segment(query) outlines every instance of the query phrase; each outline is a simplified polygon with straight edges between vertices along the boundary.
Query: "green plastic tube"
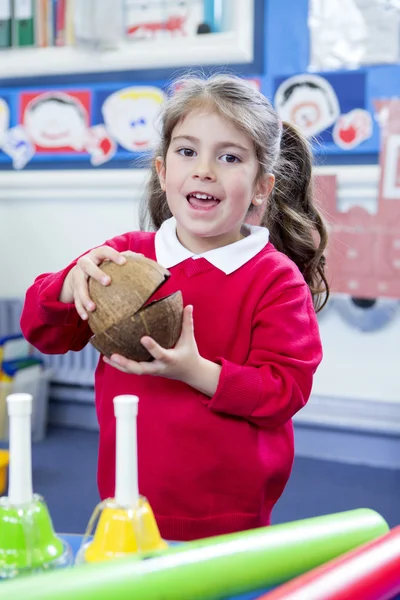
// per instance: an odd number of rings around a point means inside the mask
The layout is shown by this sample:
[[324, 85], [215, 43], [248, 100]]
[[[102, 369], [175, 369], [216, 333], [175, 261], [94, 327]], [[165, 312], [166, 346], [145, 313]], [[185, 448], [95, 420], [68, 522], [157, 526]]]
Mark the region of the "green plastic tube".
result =
[[82, 565], [71, 569], [45, 574], [41, 574], [1, 584], [1, 596], [10, 600], [107, 600], [130, 600], [134, 598], [150, 600], [213, 600], [277, 585], [384, 534], [390, 529], [379, 513], [369, 509], [359, 509], [351, 511], [319, 517], [191, 542], [159, 552], [146, 560], [124, 559], [103, 563]]

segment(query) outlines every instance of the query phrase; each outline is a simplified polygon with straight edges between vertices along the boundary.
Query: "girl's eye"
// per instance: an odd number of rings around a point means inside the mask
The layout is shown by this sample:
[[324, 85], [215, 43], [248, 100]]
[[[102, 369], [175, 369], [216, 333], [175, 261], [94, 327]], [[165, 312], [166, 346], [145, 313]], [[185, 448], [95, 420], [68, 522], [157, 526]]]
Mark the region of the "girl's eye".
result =
[[189, 148], [182, 148], [177, 151], [178, 153], [179, 154], [186, 157], [192, 157], [195, 155], [195, 151]]
[[241, 162], [239, 158], [233, 155], [229, 154], [226, 154], [221, 157], [222, 162], [233, 163]]

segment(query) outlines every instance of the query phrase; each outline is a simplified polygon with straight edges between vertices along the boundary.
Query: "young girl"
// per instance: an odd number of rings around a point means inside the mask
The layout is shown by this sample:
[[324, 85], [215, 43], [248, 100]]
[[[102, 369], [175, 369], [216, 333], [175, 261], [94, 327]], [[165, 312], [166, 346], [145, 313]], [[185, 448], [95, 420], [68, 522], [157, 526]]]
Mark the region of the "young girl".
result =
[[292, 417], [309, 399], [314, 374], [322, 355], [315, 309], [321, 308], [328, 295], [323, 253], [326, 243], [326, 231], [311, 194], [311, 156], [305, 141], [288, 124], [282, 124], [267, 98], [244, 81], [231, 76], [215, 75], [207, 79], [193, 77], [181, 81], [164, 106], [160, 147], [155, 155], [147, 196], [149, 216], [156, 232], [130, 232], [89, 251], [59, 273], [40, 275], [28, 291], [20, 325], [27, 339], [44, 354], [82, 350], [91, 336], [86, 316], [96, 308], [88, 293], [87, 281], [90, 276], [106, 285], [111, 282], [98, 267], [106, 259], [122, 264], [127, 252], [141, 253], [168, 268], [172, 275], [155, 297], [182, 290], [185, 307], [181, 336], [174, 349], [165, 350], [146, 336], [141, 341], [155, 359], [151, 362], [136, 363], [118, 355], [100, 358], [95, 377], [96, 406], [100, 430], [98, 481], [101, 498], [114, 496], [115, 479], [115, 423], [112, 398], [119, 394], [135, 393], [140, 399], [138, 426], [139, 488], [152, 506], [164, 539], [187, 540], [269, 525], [272, 509], [289, 479], [294, 453]]

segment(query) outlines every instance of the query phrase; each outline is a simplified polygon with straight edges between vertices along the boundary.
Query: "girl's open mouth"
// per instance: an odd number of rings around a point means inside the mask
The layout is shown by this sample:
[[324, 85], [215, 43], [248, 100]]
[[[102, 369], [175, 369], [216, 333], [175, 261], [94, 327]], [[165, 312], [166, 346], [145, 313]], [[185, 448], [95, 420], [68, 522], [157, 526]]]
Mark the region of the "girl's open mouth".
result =
[[201, 193], [195, 192], [187, 196], [187, 199], [192, 208], [196, 210], [208, 211], [214, 208], [219, 205], [220, 201], [219, 199], [213, 196]]

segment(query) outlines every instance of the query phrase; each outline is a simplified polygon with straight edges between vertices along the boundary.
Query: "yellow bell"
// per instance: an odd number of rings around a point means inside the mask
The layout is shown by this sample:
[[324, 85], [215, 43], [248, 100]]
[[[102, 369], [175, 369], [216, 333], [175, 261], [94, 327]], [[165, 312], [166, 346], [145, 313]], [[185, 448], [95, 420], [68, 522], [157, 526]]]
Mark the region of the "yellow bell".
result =
[[[126, 395], [114, 397], [114, 403], [116, 422], [116, 477], [115, 498], [101, 502], [96, 508], [91, 518], [83, 541], [77, 556], [77, 562], [99, 562], [126, 556], [133, 553], [153, 551], [166, 548], [167, 544], [161, 538], [156, 520], [149, 503], [144, 497], [139, 495], [137, 469], [137, 442], [136, 419], [138, 408], [138, 396]], [[88, 539], [92, 541], [86, 543]]]
[[167, 544], [161, 537], [152, 509], [144, 497], [139, 497], [139, 501], [136, 507], [124, 508], [110, 502], [102, 510], [92, 542], [86, 547], [85, 556], [85, 562], [100, 562], [126, 556], [133, 553], [158, 550], [166, 548]]

